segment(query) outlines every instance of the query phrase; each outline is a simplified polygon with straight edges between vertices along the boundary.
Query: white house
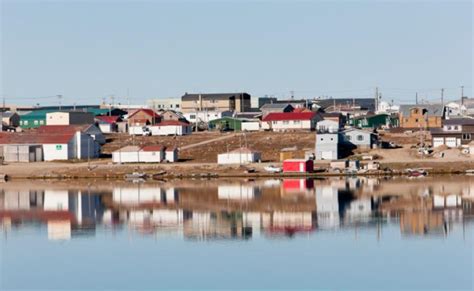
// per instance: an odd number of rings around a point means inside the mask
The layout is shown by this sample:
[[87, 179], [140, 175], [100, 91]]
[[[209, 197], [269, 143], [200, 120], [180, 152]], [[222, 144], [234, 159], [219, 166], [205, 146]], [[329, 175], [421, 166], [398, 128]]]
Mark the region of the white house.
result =
[[267, 123], [269, 128], [275, 131], [296, 130], [314, 130], [318, 121], [322, 119], [319, 113], [313, 112], [284, 112], [282, 113], [269, 113], [262, 118], [262, 123]]
[[0, 145], [40, 145], [42, 148], [43, 161], [80, 159], [95, 158], [99, 157], [100, 151], [100, 145], [89, 135], [80, 131], [65, 131], [67, 132], [51, 133], [43, 133], [35, 132], [8, 134], [3, 134], [0, 138]]
[[151, 133], [151, 135], [179, 135], [179, 136], [183, 135], [187, 135], [192, 133], [192, 127], [189, 123], [181, 121], [173, 120], [165, 120], [153, 126], [148, 126], [149, 129]]
[[189, 122], [194, 123], [199, 122], [203, 122], [207, 123], [211, 121], [225, 117], [232, 117], [234, 112], [230, 111], [195, 111], [193, 112], [187, 112], [183, 113], [184, 116]]
[[118, 132], [118, 125], [117, 123], [119, 122], [120, 118], [119, 116], [96, 116], [97, 123], [100, 130], [104, 133], [109, 133]]
[[113, 152], [112, 155], [112, 159], [114, 163], [159, 163], [165, 160], [165, 154], [164, 147], [157, 145], [150, 145], [142, 147], [134, 146], [126, 146]]
[[37, 130], [38, 133], [45, 134], [59, 134], [71, 132], [75, 132], [79, 131], [86, 134], [90, 135], [95, 141], [101, 145], [106, 144], [106, 139], [103, 133], [98, 127], [93, 124], [88, 124], [86, 125], [60, 125], [40, 126]]
[[178, 160], [178, 149], [175, 147], [167, 147], [165, 150], [165, 160], [168, 162], [177, 162]]
[[333, 133], [337, 133], [339, 130], [340, 129], [339, 124], [337, 121], [328, 119], [326, 119], [319, 121], [316, 125], [316, 129], [318, 132]]
[[364, 148], [369, 149], [374, 147], [377, 143], [377, 136], [372, 132], [366, 130], [354, 128], [350, 128], [343, 131], [343, 136], [344, 140], [343, 142], [347, 144], [350, 144], [357, 147], [358, 148]]
[[242, 164], [255, 163], [261, 160], [261, 156], [260, 152], [258, 152], [251, 150], [247, 148], [240, 148], [230, 152], [224, 153], [218, 155], [218, 164]]
[[218, 185], [218, 198], [226, 200], [251, 200], [260, 194], [259, 188], [255, 187], [251, 185], [239, 184], [229, 185]]
[[46, 113], [46, 125], [72, 125], [93, 124], [94, 122], [94, 116], [92, 113], [77, 111], [72, 111], [68, 112], [56, 112]]
[[316, 187], [316, 206], [318, 222], [318, 227], [322, 229], [327, 229], [338, 228], [340, 221], [339, 212], [339, 208], [338, 189], [330, 185], [321, 185], [320, 187]]
[[256, 121], [243, 121], [241, 124], [241, 130], [244, 131], [258, 131], [262, 129], [261, 126], [261, 122], [258, 120], [254, 120]]

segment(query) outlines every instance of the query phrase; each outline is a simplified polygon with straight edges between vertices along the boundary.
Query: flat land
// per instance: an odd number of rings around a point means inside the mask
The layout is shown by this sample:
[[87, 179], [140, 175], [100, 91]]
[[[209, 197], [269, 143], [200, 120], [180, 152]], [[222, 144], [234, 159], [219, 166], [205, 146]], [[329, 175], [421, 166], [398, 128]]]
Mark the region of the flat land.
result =
[[[137, 171], [151, 173], [165, 172], [171, 176], [197, 176], [201, 175], [222, 176], [236, 176], [243, 175], [246, 167], [240, 166], [220, 166], [216, 164], [218, 154], [233, 150], [243, 145], [262, 153], [262, 163], [255, 164], [248, 166], [257, 169], [257, 175], [264, 173], [263, 167], [270, 164], [275, 165], [280, 165], [280, 153], [283, 148], [295, 148], [294, 158], [303, 158], [305, 151], [314, 151], [315, 132], [262, 132], [242, 133], [198, 132], [188, 136], [142, 137], [134, 137], [124, 134], [112, 134], [107, 136], [109, 142], [102, 148], [105, 157], [91, 162], [81, 161], [44, 162], [27, 164], [15, 163], [0, 166], [0, 172], [14, 178], [84, 177], [91, 178], [121, 178], [126, 173]], [[386, 141], [393, 141], [401, 147], [393, 149], [375, 149], [362, 151], [356, 150], [351, 158], [359, 158], [363, 155], [373, 155], [380, 163], [382, 168], [387, 167], [396, 170], [419, 167], [426, 168], [434, 172], [456, 172], [474, 168], [474, 159], [469, 155], [464, 154], [458, 149], [438, 149], [428, 156], [419, 155], [416, 145], [430, 140], [429, 136], [416, 132], [411, 134], [399, 133], [381, 133], [381, 138]], [[118, 165], [111, 162], [110, 154], [117, 149], [130, 144], [141, 145], [161, 145], [180, 148], [180, 162], [171, 164], [134, 164]], [[323, 168], [328, 167], [328, 161], [317, 161], [316, 166]]]

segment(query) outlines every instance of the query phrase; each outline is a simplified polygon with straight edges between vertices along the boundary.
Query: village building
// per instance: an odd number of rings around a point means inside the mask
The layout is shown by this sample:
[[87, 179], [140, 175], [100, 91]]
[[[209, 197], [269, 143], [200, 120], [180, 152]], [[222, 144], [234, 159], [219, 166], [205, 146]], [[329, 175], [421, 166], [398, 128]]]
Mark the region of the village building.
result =
[[370, 149], [374, 147], [378, 144], [377, 137], [375, 133], [365, 130], [353, 128], [349, 128], [342, 132], [343, 138], [343, 143], [351, 146], [351, 145], [360, 149]]
[[308, 173], [313, 171], [314, 169], [313, 160], [299, 159], [289, 159], [283, 161], [283, 172], [291, 172]]
[[118, 124], [121, 120], [120, 116], [96, 116], [95, 118], [98, 126], [100, 130], [104, 133], [113, 133], [118, 132]]
[[178, 162], [178, 148], [176, 147], [166, 147], [165, 152], [165, 161], [166, 161], [171, 163]]
[[442, 122], [445, 117], [445, 107], [442, 105], [428, 105], [424, 104], [422, 105], [400, 105], [400, 111], [399, 115], [400, 127], [406, 129], [414, 129], [416, 130], [434, 128], [442, 128]]
[[258, 119], [244, 119], [246, 120], [242, 120], [241, 129], [243, 131], [258, 131], [262, 130], [261, 121]]
[[323, 119], [316, 124], [316, 129], [318, 133], [337, 133], [341, 129], [340, 124], [339, 122], [329, 119]]
[[173, 110], [165, 110], [160, 114], [161, 116], [161, 120], [164, 121], [172, 120], [175, 121], [180, 121], [187, 122], [186, 118], [182, 114], [177, 112]]
[[255, 163], [261, 160], [261, 153], [244, 147], [226, 153], [218, 154], [218, 164], [242, 164]]
[[387, 114], [381, 113], [383, 114], [366, 115], [354, 117], [349, 120], [349, 125], [359, 128], [368, 128], [373, 129], [384, 128], [391, 128], [398, 127], [399, 123], [398, 116]]
[[188, 135], [192, 133], [192, 125], [186, 122], [174, 120], [164, 120], [159, 123], [153, 126], [148, 126], [147, 128], [150, 132], [152, 136], [158, 136], [175, 135], [177, 136]]
[[432, 147], [438, 147], [443, 145], [449, 147], [458, 147], [470, 144], [474, 139], [474, 119], [466, 118], [454, 118], [445, 120], [442, 128], [434, 128], [430, 130], [432, 139]]
[[181, 98], [154, 98], [156, 99], [151, 99], [147, 101], [148, 106], [156, 111], [161, 110], [168, 110], [181, 111]]
[[154, 125], [160, 122], [161, 120], [161, 116], [153, 110], [151, 109], [139, 109], [133, 111], [129, 113], [128, 118], [127, 117], [129, 127], [141, 127], [149, 125]]
[[319, 132], [316, 134], [315, 153], [315, 160], [338, 160], [340, 153], [340, 142], [341, 138], [339, 133], [329, 133]]
[[288, 112], [292, 112], [294, 109], [294, 107], [289, 104], [281, 103], [268, 103], [270, 104], [266, 104], [261, 107], [260, 108], [260, 112], [261, 110], [263, 116], [265, 116], [270, 113], [275, 113], [275, 112], [279, 113]]
[[219, 119], [226, 117], [232, 117], [234, 112], [230, 111], [191, 111], [183, 113], [183, 115], [189, 122], [194, 123], [208, 123], [214, 120]]
[[43, 161], [66, 160], [79, 159], [98, 158], [100, 153], [100, 145], [89, 135], [78, 130], [79, 131], [69, 131], [50, 133], [31, 132], [25, 133], [7, 133], [0, 135], [0, 146], [3, 147], [3, 160], [13, 162], [31, 162], [45, 160]]
[[112, 155], [112, 161], [115, 163], [160, 163], [165, 161], [168, 162], [178, 162], [178, 152], [176, 148], [166, 148], [160, 145], [148, 145], [143, 147], [137, 146], [126, 146], [113, 152]]
[[20, 117], [18, 113], [14, 112], [0, 112], [0, 116], [2, 124], [2, 127], [11, 127], [15, 128], [19, 126], [20, 124]]
[[181, 106], [182, 112], [189, 112], [212, 111], [228, 111], [243, 112], [250, 111], [251, 107], [251, 97], [249, 94], [241, 92], [243, 93], [224, 93], [202, 94], [191, 94], [185, 93], [181, 98]]
[[377, 107], [375, 98], [318, 98], [311, 101], [313, 105], [313, 109], [317, 108], [319, 110], [330, 113], [341, 113], [345, 115], [349, 114], [356, 115], [361, 115], [365, 114], [369, 112], [375, 112]]
[[51, 112], [46, 114], [46, 125], [72, 125], [93, 124], [94, 122], [94, 115], [90, 113], [86, 112], [74, 111], [68, 112]]
[[227, 131], [241, 131], [242, 129], [242, 124], [244, 123], [245, 119], [230, 117], [222, 117], [224, 118], [217, 119], [210, 121], [208, 125], [210, 130], [214, 129], [216, 130]]
[[[291, 112], [287, 113], [270, 113], [263, 117], [262, 122], [262, 127], [266, 128], [270, 129], [274, 131], [297, 130], [314, 130], [318, 121], [322, 119], [319, 113], [313, 112]], [[263, 125], [264, 122], [265, 127]]]
[[41, 126], [46, 125], [46, 114], [50, 112], [54, 112], [57, 110], [36, 110], [23, 114], [20, 115], [20, 127], [24, 129], [36, 128]]

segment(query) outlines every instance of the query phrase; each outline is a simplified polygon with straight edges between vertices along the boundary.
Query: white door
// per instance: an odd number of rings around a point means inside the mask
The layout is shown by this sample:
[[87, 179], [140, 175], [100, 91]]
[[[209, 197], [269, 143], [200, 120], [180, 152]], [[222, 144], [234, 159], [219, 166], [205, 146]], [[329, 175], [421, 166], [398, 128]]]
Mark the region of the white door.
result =
[[442, 137], [437, 137], [433, 138], [433, 147], [437, 147], [443, 145], [444, 143], [444, 138]]
[[332, 160], [333, 158], [333, 156], [332, 151], [323, 151], [322, 154], [322, 156], [321, 156], [323, 160]]
[[446, 146], [451, 147], [457, 147], [456, 138], [454, 137], [446, 137]]

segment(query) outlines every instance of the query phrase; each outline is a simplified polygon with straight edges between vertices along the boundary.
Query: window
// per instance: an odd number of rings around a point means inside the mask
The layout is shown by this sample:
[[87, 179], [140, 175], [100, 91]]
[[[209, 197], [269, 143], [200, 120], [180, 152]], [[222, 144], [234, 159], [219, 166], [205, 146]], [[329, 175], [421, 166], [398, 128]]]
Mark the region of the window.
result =
[[471, 134], [469, 133], [465, 133], [463, 134], [462, 135], [462, 139], [465, 140], [471, 140]]
[[349, 141], [351, 141], [351, 136], [349, 135], [345, 137], [347, 138], [346, 139]]
[[41, 125], [45, 124], [44, 123], [43, 119], [42, 121], [41, 119], [39, 123], [41, 124], [39, 125]]
[[363, 141], [364, 139], [363, 135], [357, 135], [357, 140], [359, 141]]
[[175, 108], [179, 108], [180, 106], [181, 105], [177, 104], [176, 103]]
[[458, 130], [458, 126], [454, 126], [454, 130]]
[[26, 119], [24, 122], [24, 125], [28, 125], [28, 121]]
[[271, 121], [273, 122], [271, 123], [276, 125], [277, 123], [277, 121]]
[[415, 123], [416, 121], [418, 124], [419, 120], [420, 119], [415, 119]]
[[284, 125], [288, 125], [289, 123], [289, 121], [288, 120], [284, 120], [283, 123]]
[[37, 125], [38, 124], [38, 120], [34, 120], [34, 124]]
[[196, 119], [196, 115], [192, 114], [190, 115], [190, 119]]
[[297, 120], [293, 121], [293, 124], [299, 124], [302, 122], [300, 120]]
[[450, 126], [448, 126], [448, 130], [451, 130], [453, 128]]

